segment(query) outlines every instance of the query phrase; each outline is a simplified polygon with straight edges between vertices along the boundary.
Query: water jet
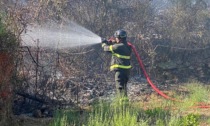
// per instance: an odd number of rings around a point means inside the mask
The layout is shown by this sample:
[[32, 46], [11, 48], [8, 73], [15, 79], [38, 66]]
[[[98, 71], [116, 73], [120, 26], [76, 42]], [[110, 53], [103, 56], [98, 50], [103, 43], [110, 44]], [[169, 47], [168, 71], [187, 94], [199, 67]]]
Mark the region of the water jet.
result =
[[49, 22], [51, 23], [47, 23], [40, 25], [32, 25], [28, 26], [26, 31], [25, 33], [21, 35], [22, 41], [22, 46], [27, 46], [38, 47], [36, 46], [42, 47], [53, 48], [57, 49], [61, 49], [75, 47], [100, 43], [101, 39], [99, 36], [87, 29], [73, 22], [69, 22], [68, 24], [58, 24], [54, 22]]

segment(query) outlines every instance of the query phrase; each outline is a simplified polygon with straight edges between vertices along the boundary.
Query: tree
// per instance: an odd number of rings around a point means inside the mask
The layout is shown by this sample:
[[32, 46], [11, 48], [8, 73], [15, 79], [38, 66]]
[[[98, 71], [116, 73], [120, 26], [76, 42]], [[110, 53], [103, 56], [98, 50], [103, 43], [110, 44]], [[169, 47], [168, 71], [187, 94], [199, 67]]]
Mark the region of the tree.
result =
[[[206, 6], [207, 3], [203, 0], [171, 0], [172, 5], [171, 6], [171, 7], [164, 11], [159, 17], [161, 17], [160, 22], [165, 22], [158, 25], [157, 24], [156, 28], [163, 31], [161, 31], [164, 36], [170, 39], [172, 43], [169, 44], [175, 45], [179, 45], [179, 47], [188, 47], [197, 48], [202, 47], [208, 44], [206, 40], [208, 38], [206, 35], [208, 31], [205, 30], [205, 25], [210, 15], [208, 13]], [[159, 26], [162, 25], [163, 27]]]
[[13, 80], [12, 78], [14, 74], [14, 63], [17, 50], [18, 46], [18, 40], [14, 34], [8, 30], [2, 22], [1, 17], [0, 20], [0, 125], [5, 126], [13, 125], [14, 123], [11, 119], [12, 109], [13, 91], [13, 86], [12, 84]]
[[20, 57], [18, 49], [21, 44], [21, 35], [23, 32], [27, 32], [27, 26], [32, 23], [41, 23], [46, 21], [49, 16], [52, 20], [52, 17], [57, 18], [57, 13], [50, 13], [55, 9], [59, 9], [59, 5], [58, 5], [57, 1], [41, 1], [35, 2], [32, 0], [20, 1], [8, 0], [4, 0], [0, 2], [0, 125], [5, 126], [18, 125], [12, 118], [13, 113], [12, 110], [14, 89], [18, 89], [19, 87], [24, 85], [18, 85], [18, 80], [17, 75], [18, 75], [17, 71], [17, 66], [14, 66], [20, 62], [16, 60]]

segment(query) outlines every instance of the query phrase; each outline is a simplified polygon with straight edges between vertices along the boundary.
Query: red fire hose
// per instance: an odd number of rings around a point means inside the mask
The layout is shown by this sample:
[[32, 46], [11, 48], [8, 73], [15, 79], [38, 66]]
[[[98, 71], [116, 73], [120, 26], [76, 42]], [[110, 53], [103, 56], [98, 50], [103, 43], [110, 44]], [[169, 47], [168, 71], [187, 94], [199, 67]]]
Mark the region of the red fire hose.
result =
[[[166, 99], [173, 100], [171, 101], [183, 102], [183, 101], [173, 98], [170, 97], [165, 94], [156, 87], [151, 80], [148, 75], [145, 68], [143, 63], [137, 51], [136, 52], [136, 48], [129, 42], [128, 41], [128, 45], [131, 46], [132, 49], [135, 54], [136, 57], [138, 61], [139, 65], [142, 70], [145, 77], [147, 81], [154, 90], [160, 95]], [[210, 108], [210, 106], [201, 104], [202, 105], [197, 106], [193, 106], [193, 108]]]

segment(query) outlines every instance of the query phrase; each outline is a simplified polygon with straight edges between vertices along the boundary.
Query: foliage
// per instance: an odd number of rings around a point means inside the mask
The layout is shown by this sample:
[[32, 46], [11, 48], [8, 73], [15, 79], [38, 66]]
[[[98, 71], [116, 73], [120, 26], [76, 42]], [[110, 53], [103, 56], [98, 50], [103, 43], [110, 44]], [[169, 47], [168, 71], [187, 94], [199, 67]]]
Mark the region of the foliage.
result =
[[190, 100], [191, 100], [195, 102], [204, 102], [208, 101], [209, 96], [207, 95], [209, 91], [205, 86], [202, 85], [204, 84], [197, 82], [192, 82], [188, 84], [186, 84], [186, 87], [190, 90], [188, 91], [192, 93], [189, 94]]
[[6, 28], [1, 19], [0, 17], [0, 48], [1, 50], [5, 50], [9, 51], [9, 50], [14, 52], [14, 50], [16, 50], [18, 46], [18, 41], [15, 35], [6, 29]]
[[2, 21], [0, 16], [0, 125], [10, 125], [13, 123], [14, 123], [11, 119], [12, 107], [12, 101], [13, 99], [11, 90], [12, 84], [10, 83], [14, 80], [12, 78], [13, 74], [14, 62], [14, 57], [16, 53], [16, 51], [18, 47], [18, 41], [15, 35], [11, 32], [10, 32]]
[[[153, 19], [154, 17], [153, 13], [153, 9], [151, 6], [149, 1], [138, 1], [132, 0], [128, 2], [127, 0], [117, 0], [113, 1], [107, 0], [86, 0], [88, 1], [80, 2], [73, 2], [72, 0], [71, 4], [67, 4], [68, 9], [67, 7], [65, 10], [68, 14], [69, 18], [70, 19], [84, 26], [92, 31], [102, 37], [108, 37], [113, 36], [114, 31], [118, 29], [124, 29], [128, 32], [130, 37], [135, 37], [141, 32], [147, 32], [147, 27]], [[90, 9], [90, 6], [94, 6], [93, 5], [97, 7], [91, 7]]]
[[171, 8], [166, 11], [161, 15], [164, 22], [166, 22], [165, 25], [165, 31], [161, 31], [170, 38], [172, 46], [173, 45], [179, 45], [179, 47], [183, 47], [194, 48], [203, 47], [208, 44], [209, 44], [207, 40], [205, 39], [210, 39], [207, 35], [209, 33], [208, 26], [205, 25], [208, 24], [210, 15], [206, 12], [208, 12], [207, 6], [206, 8], [207, 3], [203, 1], [203, 2], [198, 1], [194, 2], [194, 0], [173, 0]]
[[54, 122], [49, 125], [52, 126], [65, 126], [70, 124], [73, 125], [80, 124], [81, 122], [80, 112], [78, 111], [73, 110], [63, 111], [59, 110], [57, 111], [56, 111], [55, 115], [56, 115], [53, 121]]
[[151, 118], [149, 117], [154, 118], [156, 117], [157, 119], [157, 117], [161, 119], [163, 119], [167, 116], [170, 116], [170, 112], [167, 110], [165, 110], [161, 108], [157, 107], [157, 108], [145, 110], [145, 113], [148, 118]]
[[200, 116], [196, 114], [189, 114], [187, 115], [183, 117], [182, 116], [181, 122], [181, 126], [198, 126], [199, 124], [199, 120]]

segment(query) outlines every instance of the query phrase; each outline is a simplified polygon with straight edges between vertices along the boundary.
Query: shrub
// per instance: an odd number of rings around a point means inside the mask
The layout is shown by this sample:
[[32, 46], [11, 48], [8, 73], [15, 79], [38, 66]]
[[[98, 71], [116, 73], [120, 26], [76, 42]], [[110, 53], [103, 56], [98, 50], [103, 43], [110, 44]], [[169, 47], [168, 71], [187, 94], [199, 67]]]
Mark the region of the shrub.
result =
[[14, 34], [7, 30], [5, 26], [2, 22], [1, 17], [0, 20], [0, 50], [3, 51], [10, 51], [14, 52], [14, 50], [16, 50], [18, 46], [18, 42], [16, 36]]

